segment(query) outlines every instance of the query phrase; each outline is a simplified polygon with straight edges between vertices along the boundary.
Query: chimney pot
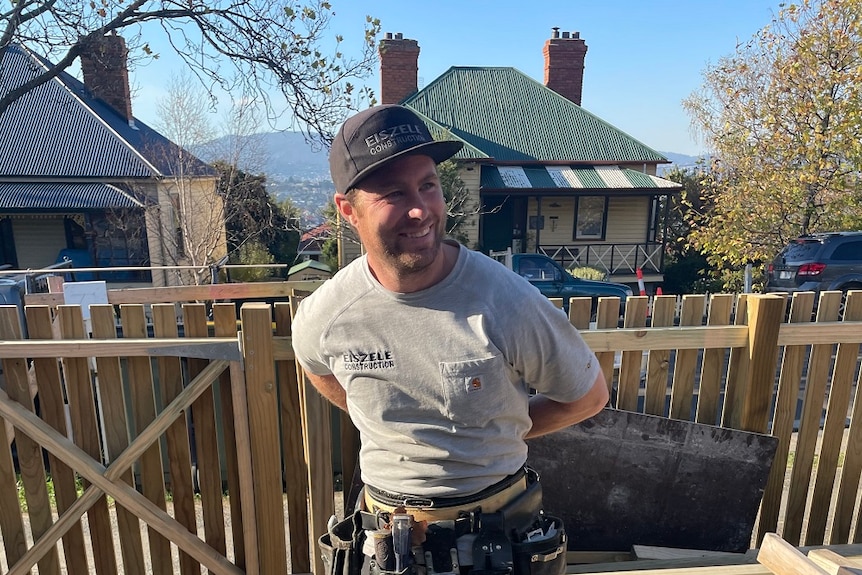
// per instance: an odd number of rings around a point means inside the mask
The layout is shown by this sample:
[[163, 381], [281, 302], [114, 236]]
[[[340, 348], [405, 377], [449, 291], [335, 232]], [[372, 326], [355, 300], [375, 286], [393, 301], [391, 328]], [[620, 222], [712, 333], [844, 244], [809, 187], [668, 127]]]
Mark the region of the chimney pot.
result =
[[557, 39], [555, 38], [559, 38], [559, 27], [553, 27], [552, 30], [552, 38]]
[[562, 38], [567, 39], [569, 38], [569, 32], [562, 32]]
[[395, 39], [402, 40], [403, 38], [403, 33], [399, 33], [401, 32], [397, 33], [396, 32]]
[[575, 39], [579, 39], [580, 37], [580, 33], [577, 31], [576, 31], [572, 33], [572, 37]]
[[385, 35], [386, 40], [387, 39], [391, 39], [393, 38], [393, 34], [391, 32], [387, 32]]

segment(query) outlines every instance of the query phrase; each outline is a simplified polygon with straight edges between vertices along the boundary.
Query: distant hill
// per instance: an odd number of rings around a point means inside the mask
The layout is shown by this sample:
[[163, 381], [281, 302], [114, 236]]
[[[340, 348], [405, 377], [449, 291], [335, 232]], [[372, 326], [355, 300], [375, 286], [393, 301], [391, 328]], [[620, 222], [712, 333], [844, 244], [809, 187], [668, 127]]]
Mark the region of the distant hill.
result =
[[663, 155], [673, 163], [671, 164], [667, 164], [659, 165], [657, 169], [657, 175], [661, 176], [676, 167], [685, 168], [695, 167], [699, 160], [703, 159], [703, 156], [693, 156], [670, 152], [660, 151], [659, 153]]
[[[251, 137], [251, 141], [247, 147], [249, 157], [241, 160], [241, 167], [252, 173], [265, 173], [272, 194], [280, 200], [289, 199], [302, 210], [305, 223], [309, 227], [322, 221], [321, 211], [335, 194], [329, 171], [328, 151], [319, 144], [310, 144], [300, 132], [285, 131], [258, 134]], [[695, 167], [700, 157], [670, 152], [659, 152], [673, 163], [658, 166], [657, 174], [661, 176], [674, 167]], [[202, 159], [209, 162], [215, 160], [217, 155], [213, 150], [224, 149], [229, 139], [223, 138], [194, 151]]]

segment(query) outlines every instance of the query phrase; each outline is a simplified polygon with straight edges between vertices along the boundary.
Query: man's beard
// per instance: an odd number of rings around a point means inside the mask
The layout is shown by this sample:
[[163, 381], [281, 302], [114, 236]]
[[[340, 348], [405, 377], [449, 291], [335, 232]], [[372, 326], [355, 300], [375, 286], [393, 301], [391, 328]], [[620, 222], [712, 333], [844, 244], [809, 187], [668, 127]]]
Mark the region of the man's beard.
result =
[[435, 237], [435, 241], [432, 247], [418, 251], [398, 250], [395, 244], [386, 244], [383, 246], [385, 255], [387, 259], [395, 264], [395, 268], [400, 276], [405, 277], [421, 272], [436, 261], [437, 257], [440, 252], [443, 239], [445, 236], [443, 226], [435, 225], [431, 232]]

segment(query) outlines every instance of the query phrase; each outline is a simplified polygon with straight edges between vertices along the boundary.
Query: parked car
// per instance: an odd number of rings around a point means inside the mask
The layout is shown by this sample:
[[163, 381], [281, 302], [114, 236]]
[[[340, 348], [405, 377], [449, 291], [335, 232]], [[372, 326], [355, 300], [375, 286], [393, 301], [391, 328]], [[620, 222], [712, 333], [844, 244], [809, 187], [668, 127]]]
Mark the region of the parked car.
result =
[[781, 250], [772, 263], [768, 265], [765, 289], [766, 293], [808, 291], [819, 292], [823, 290], [840, 290], [845, 292], [852, 289], [862, 289], [862, 232], [841, 232], [819, 233], [802, 236], [791, 242]]
[[540, 290], [543, 295], [550, 298], [562, 298], [564, 310], [568, 311], [570, 297], [593, 297], [592, 315], [595, 315], [598, 297], [619, 297], [621, 301], [621, 316], [624, 312], [625, 299], [633, 294], [632, 290], [627, 285], [613, 282], [590, 280], [575, 277], [554, 260], [546, 255], [537, 253], [519, 253], [511, 255], [511, 264], [513, 271], [524, 277]]

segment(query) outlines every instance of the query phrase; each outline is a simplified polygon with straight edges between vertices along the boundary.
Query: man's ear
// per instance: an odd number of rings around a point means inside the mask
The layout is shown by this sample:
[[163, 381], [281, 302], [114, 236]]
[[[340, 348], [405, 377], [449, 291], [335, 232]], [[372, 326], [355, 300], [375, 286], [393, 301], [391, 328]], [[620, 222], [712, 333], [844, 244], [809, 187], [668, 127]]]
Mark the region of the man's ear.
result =
[[355, 208], [346, 194], [336, 193], [334, 196], [334, 200], [337, 208], [343, 219], [349, 224], [355, 228], [356, 226], [356, 217]]

